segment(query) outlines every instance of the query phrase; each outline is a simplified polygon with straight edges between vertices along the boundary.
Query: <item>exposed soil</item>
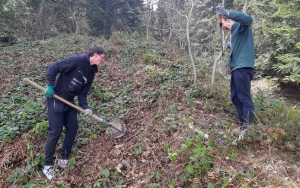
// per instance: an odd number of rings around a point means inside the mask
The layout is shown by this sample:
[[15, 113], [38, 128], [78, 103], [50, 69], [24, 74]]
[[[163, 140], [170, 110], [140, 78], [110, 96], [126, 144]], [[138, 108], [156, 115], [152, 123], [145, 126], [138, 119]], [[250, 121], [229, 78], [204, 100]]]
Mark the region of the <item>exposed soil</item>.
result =
[[[222, 183], [223, 179], [216, 172], [226, 169], [226, 176], [229, 178], [228, 187], [243, 187], [244, 183], [235, 178], [240, 174], [253, 172], [247, 181], [250, 187], [263, 187], [270, 188], [274, 185], [281, 185], [281, 187], [298, 187], [300, 184], [300, 166], [299, 162], [294, 164], [290, 162], [290, 153], [284, 153], [278, 152], [276, 148], [262, 143], [252, 143], [247, 141], [239, 146], [239, 152], [236, 159], [232, 159], [228, 153], [226, 153], [222, 145], [210, 152], [215, 158], [214, 167], [208, 172], [208, 176], [192, 179], [191, 182], [186, 183], [180, 180], [180, 170], [185, 168], [190, 156], [180, 153], [175, 162], [171, 161], [164, 149], [166, 143], [171, 148], [180, 148], [188, 133], [197, 131], [192, 127], [182, 127], [178, 126], [174, 129], [167, 129], [163, 127], [162, 123], [153, 121], [153, 113], [160, 107], [157, 107], [148, 112], [146, 108], [141, 108], [138, 114], [133, 114], [132, 118], [124, 120], [128, 131], [122, 138], [116, 139], [104, 134], [79, 150], [76, 156], [76, 164], [65, 169], [56, 169], [56, 175], [51, 183], [46, 184], [49, 187], [56, 187], [63, 182], [67, 187], [82, 187], [87, 182], [96, 182], [101, 180], [114, 187], [116, 182], [122, 179], [124, 183], [125, 187], [147, 187], [152, 183], [160, 183], [160, 187], [169, 187], [170, 180], [175, 179], [175, 187], [190, 187], [201, 184], [205, 188], [209, 181], [215, 184]], [[28, 153], [25, 149], [28, 141], [25, 137], [20, 135], [12, 144], [1, 143], [2, 147], [0, 154], [1, 162], [0, 167], [5, 174], [9, 174], [17, 167], [25, 169]], [[215, 124], [217, 116], [212, 114], [199, 114], [199, 120], [211, 124]], [[119, 170], [119, 176], [115, 178], [106, 179], [101, 176], [104, 169], [110, 169], [111, 173]], [[154, 178], [149, 178], [153, 172], [159, 172], [161, 178], [159, 180]], [[32, 178], [44, 179], [40, 172], [36, 172], [36, 175], [31, 175]], [[3, 177], [0, 182], [5, 187], [10, 187], [13, 185], [7, 183]], [[181, 104], [182, 97], [175, 98], [172, 102]], [[36, 141], [35, 145], [43, 145], [43, 141]], [[141, 153], [137, 153], [140, 146], [144, 149]], [[43, 154], [43, 147], [38, 150]], [[232, 146], [232, 150], [236, 150], [236, 146]], [[244, 176], [240, 175], [243, 180], [245, 180]], [[180, 108], [185, 109], [184, 104]], [[231, 136], [236, 136], [233, 132]], [[11, 162], [3, 162], [7, 160]]]
[[300, 100], [300, 89], [299, 85], [292, 83], [286, 82], [282, 82], [278, 83], [274, 81], [266, 79], [267, 78], [263, 78], [261, 79], [252, 81], [252, 93], [258, 95], [256, 94], [274, 95], [278, 98], [283, 98], [286, 102], [288, 104], [296, 108], [299, 104]]
[[[172, 104], [176, 103], [180, 112], [192, 110], [186, 103], [186, 95], [181, 91], [174, 91], [165, 104], [155, 105], [150, 108], [142, 102], [137, 102], [129, 106], [136, 111], [123, 120], [128, 130], [123, 137], [116, 139], [104, 134], [104, 131], [96, 133], [100, 136], [76, 151], [76, 163], [65, 169], [56, 169], [56, 175], [51, 183], [47, 183], [47, 187], [58, 187], [62, 183], [68, 187], [92, 187], [95, 182], [104, 182], [111, 187], [115, 187], [117, 181], [123, 180], [122, 187], [149, 187], [150, 184], [159, 183], [159, 187], [169, 187], [173, 179], [175, 188], [194, 187], [199, 184], [206, 188], [209, 182], [218, 185], [224, 185], [224, 179], [228, 180], [227, 187], [243, 187], [246, 181], [250, 187], [264, 188], [283, 187], [300, 187], [300, 162], [292, 160], [296, 150], [292, 148], [284, 152], [280, 151], [268, 143], [257, 143], [247, 140], [236, 146], [228, 146], [220, 139], [218, 146], [208, 153], [214, 157], [213, 168], [205, 175], [192, 179], [187, 183], [180, 179], [183, 170], [190, 160], [190, 156], [183, 152], [178, 153], [176, 160], [171, 161], [166, 150], [166, 146], [174, 153], [181, 148], [184, 141], [191, 133], [197, 133], [198, 126], [207, 133], [209, 138], [219, 117], [232, 123], [233, 128], [237, 127], [236, 117], [230, 113], [216, 114], [202, 112], [204, 101], [198, 100], [194, 108], [198, 115], [189, 125], [166, 126], [162, 120], [155, 120], [153, 116]], [[45, 138], [30, 140], [31, 132], [16, 137], [12, 144], [0, 141], [0, 171], [3, 176], [0, 180], [0, 187], [13, 187], [14, 183], [8, 183], [6, 180], [16, 168], [26, 169], [26, 162], [31, 150], [27, 148], [29, 142], [35, 146], [35, 150], [43, 154]], [[127, 70], [122, 68], [117, 59], [111, 59], [112, 63], [108, 68], [109, 80], [104, 81], [98, 76], [94, 82], [100, 83], [105, 82], [112, 84], [121, 80], [135, 80], [135, 93], [145, 90], [142, 80], [144, 72], [137, 67], [134, 75], [129, 76]], [[275, 93], [279, 96], [287, 96], [297, 108], [299, 101], [299, 89], [285, 85], [277, 86], [270, 84], [266, 79], [253, 81], [252, 89], [254, 94], [261, 92]], [[2, 95], [5, 87], [9, 86], [10, 82], [20, 81], [18, 75], [23, 71], [27, 70], [26, 65], [1, 70], [0, 96]], [[28, 174], [27, 178], [44, 181], [45, 177], [41, 173], [41, 164], [35, 164], [36, 169], [34, 174]], [[104, 177], [102, 172], [108, 168], [111, 174], [110, 178]], [[236, 138], [237, 134], [233, 131], [227, 133], [232, 137]], [[170, 58], [176, 58], [176, 52], [170, 52]], [[224, 126], [213, 132], [225, 132]], [[152, 176], [155, 171], [160, 175], [156, 178]], [[117, 170], [119, 176], [112, 176]], [[144, 63], [138, 59], [137, 64]], [[238, 155], [232, 158], [233, 153]]]

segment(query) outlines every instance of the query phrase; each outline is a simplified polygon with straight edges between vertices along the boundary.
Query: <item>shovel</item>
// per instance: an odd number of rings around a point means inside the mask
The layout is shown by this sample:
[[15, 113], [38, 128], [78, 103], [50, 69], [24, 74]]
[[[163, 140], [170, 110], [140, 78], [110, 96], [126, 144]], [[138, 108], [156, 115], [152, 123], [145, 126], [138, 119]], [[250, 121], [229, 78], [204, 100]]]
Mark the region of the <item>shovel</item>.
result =
[[[220, 28], [221, 38], [221, 47], [222, 57], [224, 53], [223, 46], [223, 38], [222, 25], [223, 25], [222, 21], [222, 17], [223, 16], [219, 15], [219, 19], [218, 20]], [[220, 6], [222, 6], [221, 2], [219, 5]]]
[[[106, 134], [110, 135], [115, 138], [117, 138], [121, 137], [125, 134], [126, 130], [126, 128], [123, 122], [122, 122], [117, 118], [115, 118], [112, 122], [108, 122], [103, 119], [99, 117], [94, 114], [90, 115], [95, 119], [103, 123], [108, 126], [107, 131], [106, 129]], [[73, 104], [62, 98], [57, 95], [54, 94], [53, 97], [65, 103], [83, 113], [85, 113], [85, 111], [80, 107]], [[23, 80], [33, 86], [39, 89], [44, 92], [45, 92], [45, 88], [44, 88], [27, 78], [24, 78]]]

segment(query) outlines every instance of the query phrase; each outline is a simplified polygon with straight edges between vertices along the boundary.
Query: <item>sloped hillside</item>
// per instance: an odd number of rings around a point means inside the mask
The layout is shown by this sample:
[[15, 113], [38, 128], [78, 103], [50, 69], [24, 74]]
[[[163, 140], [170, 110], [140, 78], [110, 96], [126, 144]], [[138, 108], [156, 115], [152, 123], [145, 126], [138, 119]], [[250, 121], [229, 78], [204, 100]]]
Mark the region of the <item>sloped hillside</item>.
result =
[[[169, 187], [295, 187], [300, 186], [299, 157], [296, 143], [297, 137], [291, 133], [294, 129], [283, 126], [273, 126], [273, 120], [284, 119], [288, 116], [293, 122], [286, 121], [286, 124], [296, 124], [299, 113], [295, 108], [293, 114], [282, 114], [283, 111], [289, 112], [280, 100], [276, 100], [259, 92], [254, 96], [258, 110], [255, 126], [249, 132], [246, 139], [236, 145], [230, 144], [237, 136], [237, 126], [235, 110], [229, 99], [229, 81], [218, 73], [215, 87], [210, 87], [211, 69], [201, 60], [196, 60], [198, 82], [194, 85], [192, 71], [187, 55], [174, 47], [154, 40], [146, 40], [135, 35], [127, 35], [116, 32], [110, 40], [82, 36], [60, 37], [49, 40], [17, 45], [1, 49], [0, 56], [1, 73], [0, 94], [1, 98], [0, 121], [0, 186], [5, 187]], [[122, 137], [115, 139], [105, 133], [106, 127], [97, 121], [79, 115], [80, 127], [70, 160], [70, 166], [63, 170], [56, 167], [55, 176], [52, 182], [47, 182], [41, 171], [43, 164], [43, 156], [47, 130], [47, 110], [43, 93], [23, 82], [23, 78], [28, 78], [45, 87], [45, 71], [52, 62], [76, 53], [84, 53], [94, 43], [104, 45], [109, 54], [108, 61], [101, 66], [90, 91], [88, 101], [94, 113], [108, 121], [118, 116], [125, 124], [128, 132]], [[61, 148], [61, 139], [57, 148]], [[269, 131], [270, 126], [273, 131]]]

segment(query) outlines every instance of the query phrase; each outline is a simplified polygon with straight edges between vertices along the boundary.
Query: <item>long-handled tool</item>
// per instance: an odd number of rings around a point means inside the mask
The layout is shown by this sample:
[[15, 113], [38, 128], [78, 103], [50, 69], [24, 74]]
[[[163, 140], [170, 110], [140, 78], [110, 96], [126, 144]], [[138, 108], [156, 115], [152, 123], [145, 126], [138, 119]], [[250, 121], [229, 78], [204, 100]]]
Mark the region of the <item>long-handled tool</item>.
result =
[[[222, 57], [224, 53], [223, 48], [223, 40], [222, 25], [223, 25], [222, 20], [222, 15], [219, 15], [219, 20], [218, 20], [220, 28], [221, 38], [221, 47]], [[221, 2], [219, 5], [220, 6], [222, 6]]]
[[[122, 122], [117, 118], [115, 118], [112, 122], [108, 122], [103, 119], [99, 117], [94, 114], [90, 115], [95, 119], [103, 123], [108, 126], [108, 130], [107, 128], [106, 133], [116, 138], [122, 137], [125, 133], [126, 132], [126, 128], [123, 122]], [[85, 112], [81, 107], [77, 106], [62, 98], [54, 94], [53, 97], [65, 103], [83, 113], [85, 113]], [[44, 88], [27, 78], [24, 78], [23, 80], [33, 86], [39, 89], [44, 92], [45, 92], [45, 88]]]

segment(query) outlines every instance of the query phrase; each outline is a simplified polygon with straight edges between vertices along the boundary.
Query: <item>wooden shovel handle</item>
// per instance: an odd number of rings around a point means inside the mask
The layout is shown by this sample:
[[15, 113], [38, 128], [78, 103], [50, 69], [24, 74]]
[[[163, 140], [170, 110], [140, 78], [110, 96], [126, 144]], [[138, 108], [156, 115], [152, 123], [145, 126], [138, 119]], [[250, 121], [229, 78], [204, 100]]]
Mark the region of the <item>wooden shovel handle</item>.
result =
[[222, 15], [219, 15], [219, 24], [222, 24]]
[[[222, 15], [219, 14], [219, 20], [218, 21], [221, 28], [222, 26]], [[221, 2], [219, 5], [220, 6], [222, 6]]]
[[[85, 112], [81, 107], [77, 106], [62, 98], [55, 94], [54, 93], [53, 97], [63, 102], [83, 113], [85, 113]], [[27, 78], [24, 78], [23, 80], [31, 85], [44, 92], [45, 92], [45, 88], [43, 88], [43, 87], [39, 85]], [[107, 122], [101, 118], [93, 114], [91, 116], [95, 119], [106, 124]]]

